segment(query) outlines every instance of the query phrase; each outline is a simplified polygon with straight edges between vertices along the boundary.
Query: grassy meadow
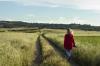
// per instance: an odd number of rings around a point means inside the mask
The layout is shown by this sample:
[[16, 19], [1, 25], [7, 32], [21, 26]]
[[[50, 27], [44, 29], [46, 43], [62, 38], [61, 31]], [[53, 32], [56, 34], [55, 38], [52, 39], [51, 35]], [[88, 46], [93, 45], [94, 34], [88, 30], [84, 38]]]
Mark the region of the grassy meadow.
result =
[[[17, 30], [0, 29], [0, 66], [35, 66], [37, 65], [33, 63], [36, 59], [37, 53], [36, 55], [38, 48], [37, 50], [36, 45], [37, 37], [41, 34], [44, 33], [45, 36], [56, 43], [56, 45], [60, 46], [63, 50], [63, 44], [64, 36], [66, 32], [66, 30], [60, 29], [43, 29], [42, 28], [41, 33], [37, 32], [40, 30], [32, 29], [28, 30], [28, 29], [24, 32], [25, 28], [24, 30], [20, 29], [19, 31], [17, 28]], [[94, 31], [89, 31], [77, 30], [73, 30], [74, 32], [74, 36], [77, 48], [74, 48], [73, 51], [73, 57], [72, 59], [77, 65], [82, 66], [100, 66], [100, 49], [99, 51], [100, 47], [100, 32]], [[38, 66], [72, 66], [68, 61], [67, 62], [65, 57], [65, 59], [61, 57], [57, 51], [49, 44], [47, 40], [45, 40], [41, 35], [40, 39], [41, 49], [40, 49], [43, 56], [42, 57], [42, 63]]]
[[[43, 66], [71, 66], [68, 62], [67, 60], [66, 62], [66, 57], [64, 60], [62, 57], [61, 58], [57, 51], [55, 51], [53, 47], [49, 45], [47, 41], [42, 38], [41, 39], [43, 50], [43, 60], [44, 60], [42, 64], [40, 65]], [[59, 59], [59, 60], [58, 61], [58, 59]]]
[[[100, 56], [99, 58], [100, 54], [100, 49], [99, 51], [100, 47], [100, 32], [92, 31], [82, 31], [74, 30], [74, 36], [77, 48], [74, 48], [73, 51], [73, 60], [78, 64], [82, 66], [100, 66]], [[63, 31], [60, 33], [57, 29], [58, 33], [50, 33], [49, 30], [47, 34], [46, 32], [46, 36], [53, 41], [57, 43], [57, 45], [61, 46], [63, 49], [63, 46], [64, 36], [66, 32], [64, 31]]]
[[35, 52], [35, 48], [34, 50], [35, 46], [35, 42], [37, 38], [38, 35], [35, 33], [31, 34], [33, 33], [23, 33], [9, 32], [3, 32], [1, 33], [0, 34], [0, 66], [31, 66], [32, 62], [32, 61], [34, 58], [34, 54], [33, 53]]

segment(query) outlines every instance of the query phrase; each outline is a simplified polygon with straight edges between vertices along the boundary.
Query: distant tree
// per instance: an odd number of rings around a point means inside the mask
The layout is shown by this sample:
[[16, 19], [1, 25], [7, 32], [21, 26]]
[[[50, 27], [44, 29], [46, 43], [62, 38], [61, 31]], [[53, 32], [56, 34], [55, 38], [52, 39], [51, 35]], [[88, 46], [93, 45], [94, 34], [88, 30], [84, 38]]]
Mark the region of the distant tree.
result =
[[88, 24], [80, 25], [82, 24], [74, 24], [76, 23], [70, 24], [56, 24], [42, 23], [30, 23], [19, 21], [0, 21], [0, 28], [19, 28], [23, 27], [28, 28], [34, 28], [38, 27], [40, 29], [44, 28], [57, 29], [64, 29], [69, 28], [76, 29], [87, 30], [96, 31], [100, 31], [100, 26], [92, 26]]

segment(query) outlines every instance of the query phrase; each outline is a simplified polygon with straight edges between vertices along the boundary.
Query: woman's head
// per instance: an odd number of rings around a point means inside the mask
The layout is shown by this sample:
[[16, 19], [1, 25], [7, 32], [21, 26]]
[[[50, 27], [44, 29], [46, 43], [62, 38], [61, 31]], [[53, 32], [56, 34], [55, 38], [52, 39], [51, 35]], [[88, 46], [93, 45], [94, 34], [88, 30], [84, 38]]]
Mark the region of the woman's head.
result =
[[72, 34], [73, 33], [71, 29], [69, 27], [67, 30], [67, 34]]

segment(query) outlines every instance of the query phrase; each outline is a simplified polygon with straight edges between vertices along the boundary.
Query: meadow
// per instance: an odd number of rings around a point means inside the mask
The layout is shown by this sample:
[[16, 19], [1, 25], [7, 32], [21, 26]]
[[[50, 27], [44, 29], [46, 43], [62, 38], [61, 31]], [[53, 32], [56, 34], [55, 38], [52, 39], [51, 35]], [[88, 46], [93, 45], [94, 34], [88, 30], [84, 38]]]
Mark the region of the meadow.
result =
[[[42, 51], [43, 49], [43, 64], [42, 62], [41, 66], [71, 66], [68, 61], [67, 62], [65, 57], [65, 59], [61, 57], [57, 51], [55, 51], [55, 49], [51, 46], [50, 45], [43, 37], [41, 37], [42, 49], [43, 47]], [[59, 59], [59, 60], [58, 61], [58, 59]]]
[[[17, 29], [16, 32], [14, 29], [10, 31], [7, 29], [0, 29], [1, 33], [0, 31], [0, 66], [100, 66], [100, 48], [100, 32], [94, 31], [89, 31], [77, 30], [73, 30], [74, 32], [74, 36], [77, 48], [74, 48], [73, 51], [73, 56], [72, 60], [76, 65], [67, 61], [66, 57], [62, 57], [64, 56], [63, 50], [64, 52], [63, 44], [64, 36], [66, 32], [66, 30], [62, 29], [42, 29], [40, 34], [40, 31], [35, 29], [26, 30], [20, 30]], [[43, 36], [41, 36], [43, 33], [47, 38], [55, 43], [55, 45], [49, 43], [48, 39], [47, 41]], [[58, 45], [59, 49], [56, 48]], [[62, 52], [60, 50], [61, 48]], [[40, 35], [40, 38], [39, 36]]]
[[4, 33], [0, 33], [0, 66], [31, 66], [32, 62], [32, 60], [36, 59], [33, 57], [36, 56], [32, 53], [35, 52], [35, 48], [34, 50], [35, 46], [35, 42], [37, 38], [38, 35], [35, 33], [34, 34], [30, 33], [23, 33], [9, 32], [2, 32]]
[[[79, 65], [82, 66], [100, 66], [100, 56], [99, 58], [100, 54], [100, 49], [99, 51], [100, 47], [100, 32], [92, 31], [80, 31], [74, 30], [74, 36], [77, 48], [74, 48], [73, 51], [73, 61]], [[56, 30], [59, 32], [57, 33], [52, 33], [52, 35], [49, 31], [46, 33], [46, 37], [47, 37], [51, 40], [55, 42], [55, 43], [63, 48], [63, 44], [64, 36], [66, 32], [67, 31]], [[56, 31], [55, 29], [54, 31]]]

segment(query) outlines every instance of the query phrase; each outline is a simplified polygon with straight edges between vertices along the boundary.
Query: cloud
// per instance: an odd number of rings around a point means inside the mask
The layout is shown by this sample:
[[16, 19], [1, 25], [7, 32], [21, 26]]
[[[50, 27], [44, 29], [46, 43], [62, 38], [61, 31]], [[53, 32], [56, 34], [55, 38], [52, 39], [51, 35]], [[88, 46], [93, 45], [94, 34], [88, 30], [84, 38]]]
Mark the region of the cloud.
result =
[[14, 1], [21, 4], [25, 6], [35, 6], [33, 5], [37, 6], [41, 6], [52, 7], [60, 7], [71, 8], [80, 9], [87, 10], [100, 11], [100, 0], [0, 0], [1, 1]]
[[[7, 0], [8, 1], [16, 1], [16, 2], [25, 6], [40, 6], [51, 7], [55, 8], [53, 7], [57, 7], [70, 8], [84, 10], [91, 10], [97, 13], [100, 13], [100, 0]], [[5, 1], [6, 1], [6, 0], [5, 0]]]
[[83, 19], [77, 16], [72, 18], [70, 17], [41, 17], [30, 14], [26, 14], [28, 15], [24, 15], [19, 17], [0, 17], [0, 20], [4, 20], [13, 21], [21, 21], [33, 23], [31, 22], [35, 23], [33, 22], [38, 23], [47, 23], [60, 24], [68, 24], [72, 23], [83, 24], [88, 24], [93, 25], [100, 26], [100, 22], [99, 24], [100, 20], [98, 19], [99, 20], [89, 19]]
[[0, 17], [0, 20], [4, 20], [11, 21], [20, 21], [29, 22], [33, 22], [34, 21], [33, 18], [35, 18], [35, 15], [31, 14], [25, 14], [27, 15], [23, 15], [14, 17], [15, 16], [11, 16], [7, 17], [9, 16]]

